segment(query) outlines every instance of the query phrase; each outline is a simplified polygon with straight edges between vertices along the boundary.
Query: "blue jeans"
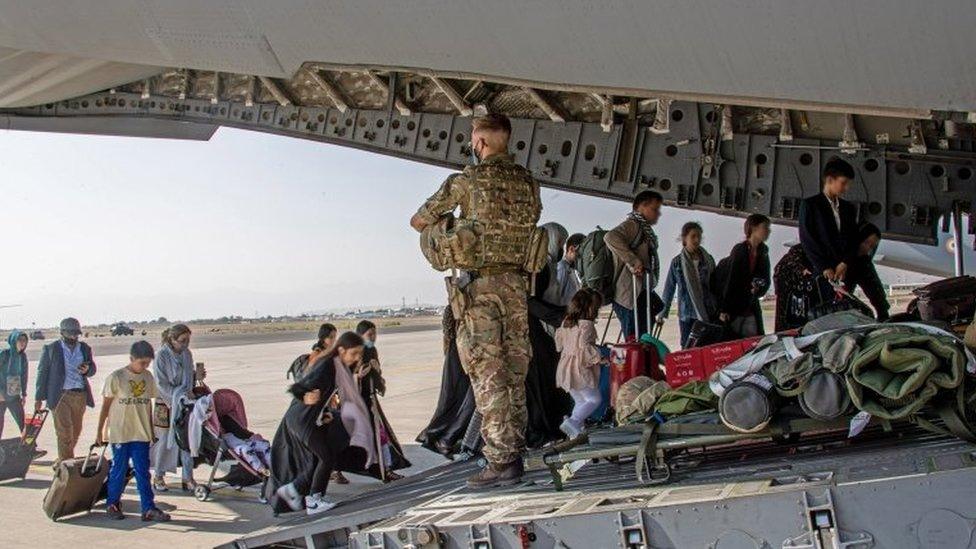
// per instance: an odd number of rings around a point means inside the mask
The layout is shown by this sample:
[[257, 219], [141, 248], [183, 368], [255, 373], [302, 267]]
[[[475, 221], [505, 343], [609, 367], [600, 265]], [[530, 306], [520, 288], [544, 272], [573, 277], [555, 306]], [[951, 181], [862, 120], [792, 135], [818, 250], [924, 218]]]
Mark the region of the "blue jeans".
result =
[[684, 320], [686, 319], [679, 319], [680, 339], [680, 344], [682, 349], [687, 348], [687, 342], [691, 332], [693, 326], [696, 320], [692, 319]]
[[127, 472], [130, 460], [133, 468], [141, 503], [141, 510], [143, 514], [154, 508], [154, 496], [150, 480], [149, 467], [149, 442], [139, 441], [122, 443], [112, 443], [112, 463], [108, 478], [107, 489], [107, 505], [114, 505], [119, 503], [123, 491], [127, 483]]
[[[622, 332], [625, 340], [629, 339], [640, 336], [634, 336], [634, 311], [621, 305], [614, 301], [612, 304], [613, 311], [620, 323]], [[646, 325], [646, 314], [642, 308], [638, 319], [639, 329], [641, 334], [648, 333], [648, 329]], [[644, 298], [642, 293], [638, 301], [641, 302]]]

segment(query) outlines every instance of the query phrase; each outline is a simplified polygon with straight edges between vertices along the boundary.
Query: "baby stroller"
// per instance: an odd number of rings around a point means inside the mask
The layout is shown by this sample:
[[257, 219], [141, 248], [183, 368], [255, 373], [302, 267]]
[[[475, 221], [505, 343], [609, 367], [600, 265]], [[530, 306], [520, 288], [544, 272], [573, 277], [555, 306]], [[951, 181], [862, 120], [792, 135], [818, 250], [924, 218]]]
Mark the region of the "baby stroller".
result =
[[[198, 455], [194, 460], [194, 468], [201, 463], [211, 464], [211, 471], [206, 483], [197, 486], [193, 495], [200, 501], [207, 501], [212, 492], [229, 487], [239, 491], [246, 487], [262, 483], [259, 499], [265, 504], [264, 489], [268, 481], [267, 470], [261, 471], [252, 466], [243, 456], [222, 439], [221, 418], [229, 416], [245, 429], [247, 423], [242, 396], [231, 389], [218, 389], [210, 395], [202, 394], [195, 400], [184, 399], [175, 419], [175, 437], [177, 444], [182, 450], [190, 451], [190, 423], [198, 402], [211, 403], [206, 413], [206, 419], [202, 423]], [[217, 469], [229, 462], [232, 463], [222, 477], [217, 477]]]

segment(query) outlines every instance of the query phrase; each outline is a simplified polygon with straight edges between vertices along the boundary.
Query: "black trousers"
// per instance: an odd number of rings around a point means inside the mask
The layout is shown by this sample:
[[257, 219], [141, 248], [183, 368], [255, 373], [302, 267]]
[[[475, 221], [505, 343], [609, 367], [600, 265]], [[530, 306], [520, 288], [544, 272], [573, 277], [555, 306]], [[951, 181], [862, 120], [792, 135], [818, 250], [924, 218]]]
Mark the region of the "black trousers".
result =
[[334, 438], [330, 441], [327, 435], [328, 429], [319, 429], [314, 430], [306, 441], [306, 445], [316, 458], [314, 466], [301, 471], [294, 481], [295, 486], [300, 494], [309, 495], [318, 493], [324, 495], [327, 489], [330, 478], [333, 471], [362, 471], [366, 469], [367, 454], [363, 448], [347, 446], [336, 451]]

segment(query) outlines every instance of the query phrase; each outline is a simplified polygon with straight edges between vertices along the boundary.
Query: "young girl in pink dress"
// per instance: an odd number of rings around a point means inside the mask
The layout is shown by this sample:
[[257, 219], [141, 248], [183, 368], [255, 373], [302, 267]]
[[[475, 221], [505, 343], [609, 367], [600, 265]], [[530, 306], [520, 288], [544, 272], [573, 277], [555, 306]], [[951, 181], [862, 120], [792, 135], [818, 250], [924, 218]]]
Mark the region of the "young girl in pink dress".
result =
[[556, 351], [561, 352], [556, 374], [556, 385], [570, 393], [574, 401], [574, 407], [571, 415], [565, 418], [559, 428], [571, 439], [577, 437], [584, 432], [584, 422], [600, 405], [602, 401], [599, 385], [600, 368], [605, 359], [597, 343], [597, 334], [595, 323], [603, 299], [598, 292], [585, 288], [580, 290], [573, 296], [562, 324], [555, 332]]

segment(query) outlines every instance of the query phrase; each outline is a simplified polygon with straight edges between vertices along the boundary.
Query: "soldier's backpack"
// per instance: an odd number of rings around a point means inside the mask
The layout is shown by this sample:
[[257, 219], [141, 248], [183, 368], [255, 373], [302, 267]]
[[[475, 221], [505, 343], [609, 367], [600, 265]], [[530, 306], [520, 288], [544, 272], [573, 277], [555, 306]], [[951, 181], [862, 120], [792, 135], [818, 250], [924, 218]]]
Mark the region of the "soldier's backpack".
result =
[[[610, 304], [614, 297], [616, 284], [614, 259], [612, 253], [605, 243], [604, 238], [607, 231], [598, 226], [595, 230], [588, 234], [580, 245], [578, 251], [578, 256], [575, 266], [583, 287], [598, 291], [604, 297], [604, 305]], [[640, 232], [634, 242], [631, 243], [631, 249], [635, 248], [643, 241], [644, 233]]]

